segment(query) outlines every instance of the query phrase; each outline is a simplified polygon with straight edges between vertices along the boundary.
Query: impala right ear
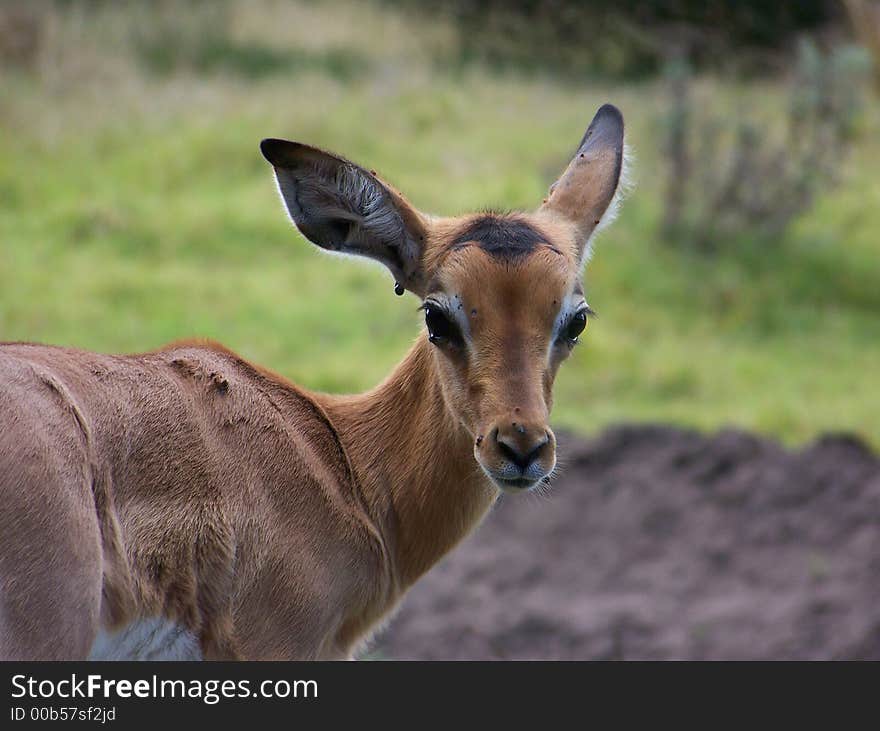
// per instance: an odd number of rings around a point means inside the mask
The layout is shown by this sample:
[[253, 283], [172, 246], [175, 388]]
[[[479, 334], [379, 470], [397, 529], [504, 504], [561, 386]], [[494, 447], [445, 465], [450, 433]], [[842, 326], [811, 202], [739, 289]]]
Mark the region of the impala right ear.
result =
[[541, 209], [558, 215], [575, 224], [578, 235], [579, 256], [582, 262], [588, 253], [590, 236], [603, 224], [603, 217], [613, 217], [615, 197], [619, 190], [624, 159], [624, 121], [621, 112], [613, 105], [605, 104], [597, 112], [589, 126], [572, 160], [562, 175], [551, 188], [547, 199]]
[[424, 281], [421, 264], [427, 226], [426, 220], [401, 194], [379, 179], [377, 175], [335, 155], [307, 145], [279, 139], [266, 139], [261, 142], [262, 155], [273, 165], [280, 193], [291, 219], [302, 234], [322, 249], [368, 257], [381, 262], [390, 270], [395, 279], [395, 292], [402, 294], [404, 288], [423, 296]]

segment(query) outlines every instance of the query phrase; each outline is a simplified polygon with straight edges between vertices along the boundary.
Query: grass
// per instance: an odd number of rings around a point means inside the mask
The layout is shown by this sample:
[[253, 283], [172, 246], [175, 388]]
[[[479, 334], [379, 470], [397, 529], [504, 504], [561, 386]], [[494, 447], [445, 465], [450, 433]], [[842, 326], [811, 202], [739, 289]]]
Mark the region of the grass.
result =
[[[490, 205], [525, 209], [538, 204], [597, 107], [608, 99], [622, 107], [638, 157], [637, 187], [614, 227], [602, 235], [586, 275], [590, 304], [600, 313], [575, 355], [563, 368], [556, 390], [555, 423], [589, 434], [612, 422], [654, 420], [712, 429], [731, 424], [799, 443], [827, 430], [854, 431], [880, 446], [880, 241], [880, 143], [877, 102], [867, 112], [862, 144], [845, 170], [845, 184], [802, 219], [785, 240], [702, 257], [659, 243], [658, 119], [663, 90], [650, 83], [628, 86], [496, 73], [476, 67], [445, 69], [436, 56], [451, 42], [442, 26], [423, 31], [386, 8], [343, 2], [286, 4], [263, 2], [228, 6], [235, 32], [198, 64], [162, 66], [162, 48], [150, 46], [151, 61], [122, 37], [138, 17], [138, 5], [108, 4], [53, 10], [51, 40], [36, 69], [0, 72], [0, 339], [43, 341], [105, 351], [142, 351], [188, 335], [211, 337], [309, 387], [334, 391], [359, 391], [381, 380], [421, 332], [414, 299], [396, 297], [384, 270], [323, 255], [290, 228], [256, 144], [264, 136], [285, 136], [332, 149], [382, 172], [424, 210], [449, 214]], [[735, 90], [715, 85], [711, 93], [772, 109], [776, 86], [756, 83]], [[363, 57], [366, 70], [337, 66]]]

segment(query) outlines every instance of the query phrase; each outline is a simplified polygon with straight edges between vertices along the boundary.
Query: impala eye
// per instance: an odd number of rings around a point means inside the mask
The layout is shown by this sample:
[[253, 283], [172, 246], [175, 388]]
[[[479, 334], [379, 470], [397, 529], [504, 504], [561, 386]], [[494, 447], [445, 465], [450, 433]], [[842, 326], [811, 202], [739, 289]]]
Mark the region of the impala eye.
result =
[[430, 341], [435, 344], [439, 344], [450, 341], [456, 341], [458, 338], [458, 330], [456, 326], [442, 309], [436, 305], [429, 303], [424, 304], [425, 315], [425, 319]]
[[575, 313], [566, 325], [563, 334], [566, 340], [573, 344], [576, 343], [579, 337], [586, 327], [587, 319], [587, 310], [583, 309]]

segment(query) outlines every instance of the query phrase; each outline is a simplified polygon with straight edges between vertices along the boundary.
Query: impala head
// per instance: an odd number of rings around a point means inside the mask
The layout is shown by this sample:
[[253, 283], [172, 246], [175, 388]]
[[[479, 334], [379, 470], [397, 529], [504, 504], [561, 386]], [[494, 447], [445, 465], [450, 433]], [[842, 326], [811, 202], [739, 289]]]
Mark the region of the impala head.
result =
[[577, 342], [591, 312], [585, 300], [581, 277], [593, 233], [613, 215], [623, 162], [623, 118], [616, 108], [607, 104], [598, 110], [573, 158], [540, 207], [532, 213], [481, 213], [452, 218], [435, 218], [418, 212], [403, 196], [373, 173], [337, 156], [294, 142], [270, 139], [261, 142], [262, 153], [274, 166], [279, 189], [291, 218], [303, 235], [323, 249], [369, 257], [384, 263], [394, 276], [398, 295], [407, 289], [422, 299], [428, 339], [433, 345], [433, 358], [448, 411], [472, 434], [475, 460], [499, 488], [512, 491], [531, 488], [549, 476], [556, 464], [554, 435], [548, 424], [553, 384], [558, 368]]

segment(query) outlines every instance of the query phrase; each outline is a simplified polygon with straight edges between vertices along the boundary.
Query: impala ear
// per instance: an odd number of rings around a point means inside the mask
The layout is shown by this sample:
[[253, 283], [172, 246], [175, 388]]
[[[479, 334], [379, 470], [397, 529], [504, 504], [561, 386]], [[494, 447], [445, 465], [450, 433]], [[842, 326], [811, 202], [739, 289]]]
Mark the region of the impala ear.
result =
[[562, 217], [575, 224], [578, 237], [579, 255], [582, 262], [589, 251], [589, 241], [594, 232], [613, 219], [617, 202], [616, 197], [621, 186], [621, 175], [624, 162], [624, 121], [621, 113], [614, 105], [606, 104], [599, 109], [589, 126], [572, 160], [560, 178], [551, 187], [548, 197], [541, 209]]
[[397, 293], [402, 295], [404, 287], [422, 296], [423, 278], [421, 262], [427, 226], [425, 218], [399, 193], [370, 172], [340, 157], [300, 143], [277, 139], [264, 139], [260, 145], [262, 154], [274, 167], [279, 190], [291, 219], [304, 236], [323, 249], [368, 257], [381, 262], [390, 270], [395, 279]]

